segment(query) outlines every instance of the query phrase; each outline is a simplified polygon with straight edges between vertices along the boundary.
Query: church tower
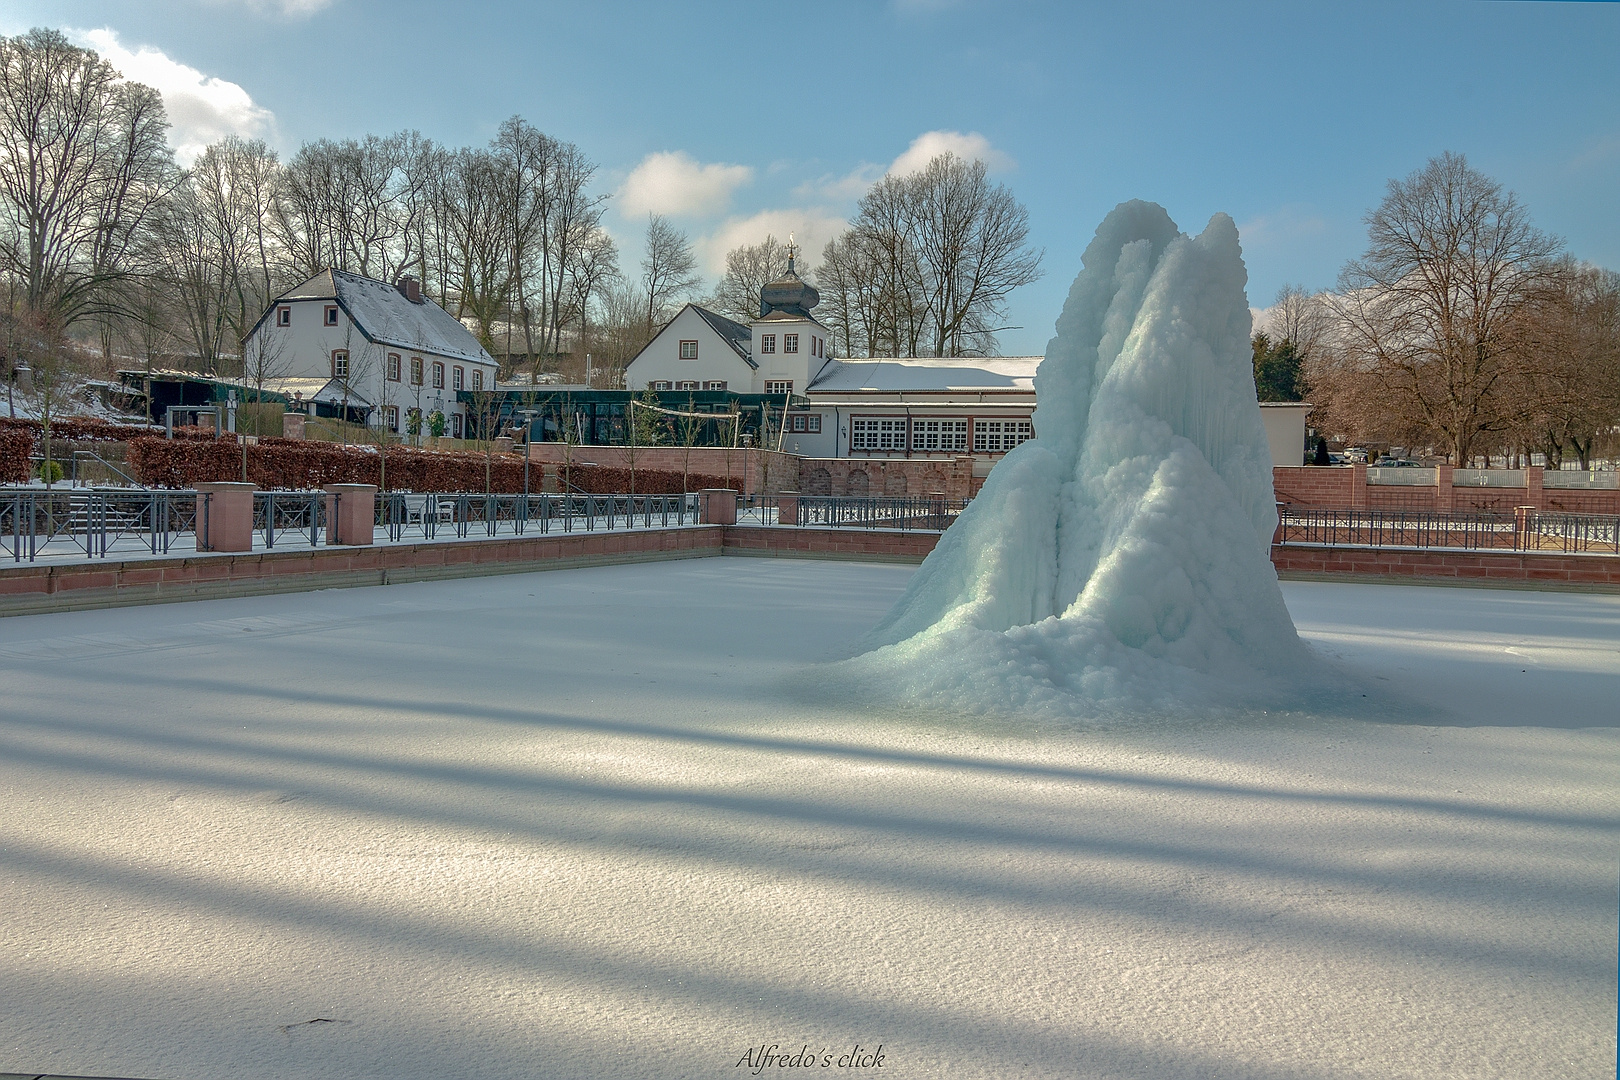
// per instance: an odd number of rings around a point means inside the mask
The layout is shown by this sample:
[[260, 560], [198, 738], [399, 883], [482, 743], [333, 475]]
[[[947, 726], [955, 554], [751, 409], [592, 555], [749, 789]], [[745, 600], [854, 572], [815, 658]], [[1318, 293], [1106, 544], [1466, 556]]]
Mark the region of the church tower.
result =
[[795, 269], [797, 248], [790, 235], [787, 269], [781, 277], [763, 286], [760, 293], [760, 317], [752, 323], [752, 355], [756, 365], [757, 392], [775, 395], [802, 394], [830, 358], [829, 332], [811, 313], [820, 300], [816, 288], [800, 279]]

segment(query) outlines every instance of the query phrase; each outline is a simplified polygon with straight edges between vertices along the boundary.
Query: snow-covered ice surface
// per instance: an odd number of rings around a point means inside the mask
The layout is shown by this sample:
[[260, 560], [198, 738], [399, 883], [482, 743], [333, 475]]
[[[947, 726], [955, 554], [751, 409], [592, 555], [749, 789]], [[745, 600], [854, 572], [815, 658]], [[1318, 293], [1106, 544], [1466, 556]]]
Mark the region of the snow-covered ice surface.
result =
[[1314, 666], [1289, 620], [1267, 552], [1277, 523], [1269, 449], [1254, 392], [1246, 279], [1236, 226], [1218, 213], [1198, 237], [1182, 235], [1161, 206], [1133, 200], [1111, 211], [1090, 243], [1036, 377], [1035, 438], [1009, 453], [931, 555], [895, 607], [838, 673], [837, 687], [853, 696], [977, 712], [1103, 722], [1139, 715], [1201, 717], [1214, 708], [1236, 710], [1316, 707], [1344, 690], [1331, 673]]
[[883, 1076], [1171, 1078], [1604, 1077], [1615, 1071], [1616, 854], [1620, 828], [1620, 597], [1318, 584], [1283, 586], [1303, 635], [1386, 695], [1377, 721], [1291, 717], [1068, 730], [1013, 720], [840, 711], [806, 703], [785, 685], [809, 664], [846, 653], [895, 601], [912, 572], [905, 567], [723, 558], [0, 620], [0, 1070], [191, 1078], [728, 1077], [751, 1045], [843, 1053], [883, 1045]]

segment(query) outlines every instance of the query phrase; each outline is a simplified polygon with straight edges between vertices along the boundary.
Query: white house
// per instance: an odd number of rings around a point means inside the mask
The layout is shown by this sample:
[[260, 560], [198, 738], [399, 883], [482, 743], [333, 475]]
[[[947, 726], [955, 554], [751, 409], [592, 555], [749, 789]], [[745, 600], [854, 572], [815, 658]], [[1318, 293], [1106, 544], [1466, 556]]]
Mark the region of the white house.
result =
[[760, 316], [745, 325], [690, 303], [627, 365], [626, 384], [630, 391], [724, 390], [782, 398], [790, 407], [781, 436], [782, 449], [811, 457], [984, 457], [984, 472], [992, 461], [1031, 435], [1030, 417], [1034, 407], [1033, 375], [1041, 357], [965, 359], [910, 358], [838, 360], [831, 357], [831, 333], [812, 313], [819, 301], [818, 291], [797, 276], [791, 254], [786, 274], [761, 289]]
[[445, 310], [422, 296], [417, 280], [407, 277], [395, 285], [347, 272], [326, 269], [275, 299], [243, 341], [245, 381], [256, 383], [261, 372], [265, 388], [296, 395], [312, 409], [322, 406], [366, 418], [371, 425], [399, 433], [411, 409], [419, 409], [425, 418], [438, 411], [446, 417], [446, 434], [461, 438], [471, 427], [457, 391], [494, 390], [497, 365], [471, 332]]
[[[983, 477], [1004, 453], [1033, 436], [1034, 376], [1043, 357], [833, 359], [829, 331], [811, 313], [819, 301], [818, 291], [797, 277], [791, 256], [786, 274], [761, 290], [761, 315], [746, 325], [688, 303], [626, 367], [626, 386], [631, 391], [727, 390], [738, 393], [780, 396], [789, 407], [779, 439], [782, 450], [816, 458], [974, 458], [974, 474]], [[1307, 404], [1267, 402], [1261, 409], [1275, 464], [1298, 465], [1302, 460]]]

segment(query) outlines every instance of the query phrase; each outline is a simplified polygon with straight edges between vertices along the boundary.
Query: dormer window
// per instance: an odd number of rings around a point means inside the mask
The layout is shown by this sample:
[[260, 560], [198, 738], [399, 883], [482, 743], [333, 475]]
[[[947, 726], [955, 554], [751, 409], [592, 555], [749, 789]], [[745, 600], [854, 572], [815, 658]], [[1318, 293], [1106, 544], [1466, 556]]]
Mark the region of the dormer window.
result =
[[328, 305], [324, 311], [324, 315], [325, 325], [334, 327], [338, 325], [338, 307]]
[[760, 341], [760, 350], [761, 354], [774, 354], [776, 351], [776, 335], [772, 334], [766, 334], [761, 336]]
[[795, 354], [799, 351], [799, 334], [785, 334], [783, 340], [783, 353]]

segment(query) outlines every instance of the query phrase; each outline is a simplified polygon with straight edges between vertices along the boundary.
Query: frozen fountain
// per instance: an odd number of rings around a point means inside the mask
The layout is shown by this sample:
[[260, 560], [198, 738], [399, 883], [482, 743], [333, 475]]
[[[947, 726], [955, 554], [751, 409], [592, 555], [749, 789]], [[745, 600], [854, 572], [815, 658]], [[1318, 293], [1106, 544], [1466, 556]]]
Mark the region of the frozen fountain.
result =
[[1118, 715], [1207, 713], [1211, 708], [1262, 708], [1289, 703], [1312, 660], [1288, 615], [1268, 554], [1276, 520], [1269, 451], [1253, 387], [1245, 269], [1234, 222], [1218, 213], [1197, 238], [1181, 234], [1161, 206], [1133, 200], [1110, 212], [1087, 249], [1036, 378], [1035, 438], [1008, 454], [917, 573], [892, 611], [867, 637], [865, 653], [838, 666], [863, 696], [969, 711], [1099, 718]]

